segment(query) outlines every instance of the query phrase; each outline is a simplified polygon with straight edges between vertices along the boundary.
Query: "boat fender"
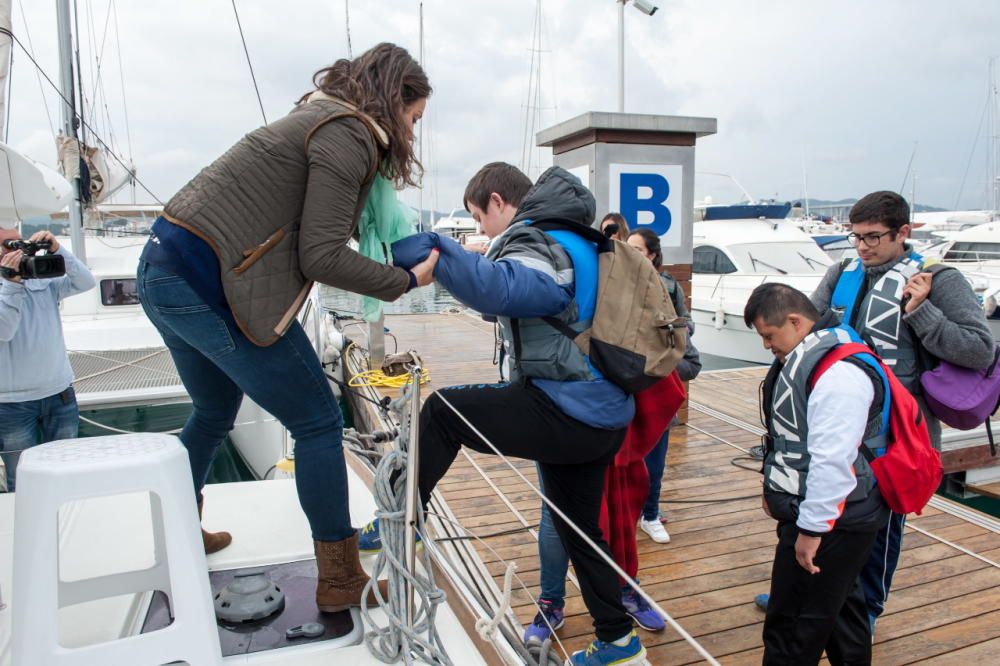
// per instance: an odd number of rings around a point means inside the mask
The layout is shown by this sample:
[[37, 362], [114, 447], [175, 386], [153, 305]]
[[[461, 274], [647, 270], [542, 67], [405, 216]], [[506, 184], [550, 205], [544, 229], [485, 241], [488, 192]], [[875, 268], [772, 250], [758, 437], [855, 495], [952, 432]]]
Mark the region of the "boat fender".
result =
[[283, 457], [277, 461], [274, 466], [275, 470], [272, 479], [287, 479], [294, 478], [295, 474], [295, 462], [293, 458]]
[[332, 317], [326, 317], [323, 322], [325, 347], [336, 349], [338, 352], [342, 352], [345, 346], [345, 337], [342, 331], [337, 328]]
[[722, 330], [726, 323], [726, 315], [723, 304], [720, 300], [713, 319], [714, 327], [717, 330]]

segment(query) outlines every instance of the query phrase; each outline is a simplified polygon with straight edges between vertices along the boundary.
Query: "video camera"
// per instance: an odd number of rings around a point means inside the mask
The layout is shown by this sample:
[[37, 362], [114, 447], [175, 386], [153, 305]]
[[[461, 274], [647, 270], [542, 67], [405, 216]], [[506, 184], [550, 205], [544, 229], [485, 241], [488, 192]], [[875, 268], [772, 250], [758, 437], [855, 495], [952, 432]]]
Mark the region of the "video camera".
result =
[[59, 277], [65, 274], [65, 261], [63, 256], [48, 253], [40, 255], [36, 254], [42, 250], [49, 252], [51, 248], [51, 241], [34, 242], [16, 239], [11, 239], [2, 242], [3, 248], [12, 251], [20, 250], [23, 254], [20, 261], [19, 268], [16, 270], [5, 267], [0, 267], [0, 273], [6, 278], [19, 277], [23, 279], [42, 279]]

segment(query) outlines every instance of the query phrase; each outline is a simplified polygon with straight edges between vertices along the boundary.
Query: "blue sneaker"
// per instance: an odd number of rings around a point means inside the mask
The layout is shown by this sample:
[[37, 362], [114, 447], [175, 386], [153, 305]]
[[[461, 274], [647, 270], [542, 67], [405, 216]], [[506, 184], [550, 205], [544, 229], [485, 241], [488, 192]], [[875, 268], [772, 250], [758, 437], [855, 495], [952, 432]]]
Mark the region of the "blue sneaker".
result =
[[523, 642], [527, 645], [534, 643], [540, 644], [552, 637], [553, 633], [564, 625], [564, 611], [562, 607], [556, 608], [552, 602], [544, 599], [538, 599], [539, 610], [532, 622], [526, 629], [524, 633]]
[[766, 612], [769, 598], [769, 594], [759, 594], [754, 597], [754, 603], [757, 608], [765, 612]]
[[586, 650], [576, 652], [565, 662], [565, 666], [636, 666], [649, 663], [645, 660], [646, 652], [634, 630], [629, 635], [629, 641], [625, 647], [595, 639]]
[[[380, 533], [380, 521], [375, 519], [361, 528], [358, 541], [358, 549], [361, 554], [377, 554], [381, 552], [382, 548], [382, 543]], [[418, 533], [416, 539], [418, 543], [422, 540]]]
[[645, 600], [630, 587], [627, 587], [622, 589], [622, 603], [629, 616], [641, 627], [649, 631], [662, 631], [665, 627], [665, 620], [655, 609], [651, 608]]

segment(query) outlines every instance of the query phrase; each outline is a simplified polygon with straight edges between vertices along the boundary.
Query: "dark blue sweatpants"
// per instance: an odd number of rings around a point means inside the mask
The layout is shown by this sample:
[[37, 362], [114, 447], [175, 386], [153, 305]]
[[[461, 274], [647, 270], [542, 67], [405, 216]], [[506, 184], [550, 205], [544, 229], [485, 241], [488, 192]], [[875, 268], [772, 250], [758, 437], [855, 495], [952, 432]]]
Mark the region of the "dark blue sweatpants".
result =
[[905, 515], [893, 512], [887, 525], [878, 532], [870, 556], [861, 573], [860, 578], [870, 619], [876, 618], [883, 613], [885, 604], [900, 555], [902, 536], [905, 523]]

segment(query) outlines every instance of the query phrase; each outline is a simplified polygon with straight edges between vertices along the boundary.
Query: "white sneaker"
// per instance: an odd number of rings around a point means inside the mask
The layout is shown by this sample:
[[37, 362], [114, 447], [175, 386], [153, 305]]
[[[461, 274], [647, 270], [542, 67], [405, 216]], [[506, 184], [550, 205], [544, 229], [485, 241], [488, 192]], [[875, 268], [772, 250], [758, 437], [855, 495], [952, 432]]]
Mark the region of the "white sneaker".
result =
[[648, 535], [654, 542], [661, 543], [670, 543], [670, 537], [668, 532], [658, 518], [651, 521], [650, 522], [641, 517], [639, 525], [640, 529]]

